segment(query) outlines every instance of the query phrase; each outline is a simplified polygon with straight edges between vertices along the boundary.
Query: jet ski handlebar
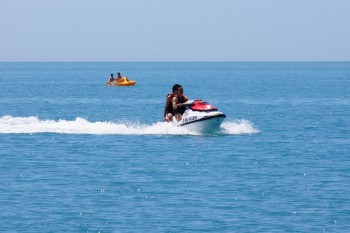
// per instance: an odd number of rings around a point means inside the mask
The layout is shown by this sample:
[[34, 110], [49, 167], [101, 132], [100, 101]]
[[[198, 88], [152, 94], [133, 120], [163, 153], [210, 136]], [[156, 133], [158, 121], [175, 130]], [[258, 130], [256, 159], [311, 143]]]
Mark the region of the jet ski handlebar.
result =
[[193, 106], [195, 101], [193, 100], [189, 100], [185, 102], [182, 104], [184, 107], [189, 107]]

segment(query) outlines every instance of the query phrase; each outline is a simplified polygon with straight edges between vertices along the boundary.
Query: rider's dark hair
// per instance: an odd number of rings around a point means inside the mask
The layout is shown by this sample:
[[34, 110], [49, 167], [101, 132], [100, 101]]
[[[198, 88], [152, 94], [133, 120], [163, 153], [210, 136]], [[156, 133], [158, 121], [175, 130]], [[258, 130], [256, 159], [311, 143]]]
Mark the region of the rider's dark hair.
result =
[[172, 89], [173, 91], [173, 92], [177, 90], [182, 87], [180, 84], [175, 84]]

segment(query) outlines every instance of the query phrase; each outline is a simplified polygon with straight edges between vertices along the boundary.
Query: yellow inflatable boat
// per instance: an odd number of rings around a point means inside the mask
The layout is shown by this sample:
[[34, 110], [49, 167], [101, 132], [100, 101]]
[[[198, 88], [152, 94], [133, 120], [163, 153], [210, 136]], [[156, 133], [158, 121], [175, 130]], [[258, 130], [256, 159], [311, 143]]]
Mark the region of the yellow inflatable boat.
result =
[[130, 80], [126, 77], [122, 77], [121, 79], [116, 81], [116, 86], [132, 86], [136, 84], [136, 82], [132, 80]]
[[106, 86], [132, 86], [136, 84], [136, 82], [132, 80], [130, 80], [126, 77], [123, 77], [119, 80], [118, 80], [111, 82], [108, 81], [106, 84]]

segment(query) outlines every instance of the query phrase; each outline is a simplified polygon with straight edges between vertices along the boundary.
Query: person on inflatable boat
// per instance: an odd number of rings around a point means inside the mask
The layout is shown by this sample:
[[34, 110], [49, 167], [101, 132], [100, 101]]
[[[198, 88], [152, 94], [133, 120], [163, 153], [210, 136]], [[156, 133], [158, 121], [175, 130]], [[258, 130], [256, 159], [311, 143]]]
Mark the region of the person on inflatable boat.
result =
[[110, 76], [109, 81], [110, 83], [114, 81], [116, 81], [116, 80], [113, 75], [113, 72]]
[[164, 120], [170, 122], [172, 121], [172, 117], [175, 115], [176, 120], [179, 121], [182, 119], [182, 114], [184, 113], [185, 109], [185, 108], [182, 104], [187, 101], [188, 101], [188, 97], [183, 94], [183, 89], [181, 85], [177, 84], [175, 84], [172, 89], [173, 90], [173, 94], [168, 94], [166, 98], [166, 102], [164, 112]]
[[121, 81], [122, 77], [119, 71], [117, 74], [118, 75], [116, 80], [117, 82]]
[[[123, 77], [121, 76], [120, 72], [118, 72], [117, 75], [118, 75], [116, 80], [117, 82], [121, 82]], [[127, 81], [129, 81], [128, 77], [124, 77], [126, 80]]]

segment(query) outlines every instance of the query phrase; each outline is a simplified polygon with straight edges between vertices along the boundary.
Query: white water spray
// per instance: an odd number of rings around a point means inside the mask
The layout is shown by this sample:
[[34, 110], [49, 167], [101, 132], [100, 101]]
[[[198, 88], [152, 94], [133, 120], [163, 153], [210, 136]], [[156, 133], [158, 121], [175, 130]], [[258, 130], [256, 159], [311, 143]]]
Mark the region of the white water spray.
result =
[[[7, 115], [0, 118], [0, 133], [5, 134], [16, 133], [14, 134], [29, 133], [50, 133], [73, 134], [119, 135], [201, 135], [196, 132], [192, 132], [182, 127], [177, 127], [165, 122], [159, 122], [152, 124], [144, 124], [137, 122], [104, 122], [100, 121], [94, 122], [89, 122], [88, 120], [78, 117], [74, 120], [70, 121], [66, 120], [41, 120], [34, 116], [28, 117], [15, 117]], [[258, 130], [253, 127], [252, 123], [246, 120], [237, 120], [233, 122], [224, 122], [220, 134], [247, 134], [259, 132]]]

